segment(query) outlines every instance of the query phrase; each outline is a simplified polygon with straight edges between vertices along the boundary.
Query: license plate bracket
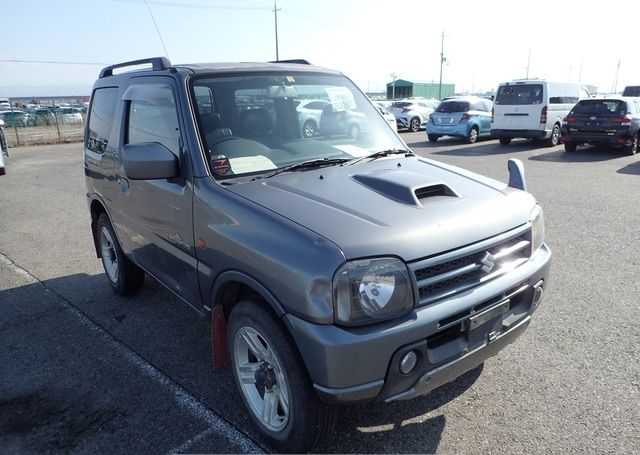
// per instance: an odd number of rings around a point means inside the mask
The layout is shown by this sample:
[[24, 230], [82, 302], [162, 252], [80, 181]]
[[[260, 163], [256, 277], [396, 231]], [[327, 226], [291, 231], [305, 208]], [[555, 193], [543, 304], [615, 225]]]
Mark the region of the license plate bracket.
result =
[[484, 323], [488, 321], [492, 320], [505, 313], [509, 310], [510, 303], [510, 299], [505, 299], [475, 315], [469, 318], [467, 324], [468, 331], [470, 332], [479, 327]]

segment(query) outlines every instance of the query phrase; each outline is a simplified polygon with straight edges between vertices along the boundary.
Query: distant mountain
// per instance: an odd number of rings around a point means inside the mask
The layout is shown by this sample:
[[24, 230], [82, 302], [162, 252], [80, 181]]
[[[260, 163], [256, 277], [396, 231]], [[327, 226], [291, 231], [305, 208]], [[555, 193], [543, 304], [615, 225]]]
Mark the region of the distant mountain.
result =
[[40, 85], [36, 86], [24, 85], [12, 85], [4, 86], [0, 85], [0, 98], [4, 97], [13, 98], [41, 97], [52, 96], [87, 96], [91, 94], [92, 85], [83, 83], [72, 83], [74, 84], [54, 85]]

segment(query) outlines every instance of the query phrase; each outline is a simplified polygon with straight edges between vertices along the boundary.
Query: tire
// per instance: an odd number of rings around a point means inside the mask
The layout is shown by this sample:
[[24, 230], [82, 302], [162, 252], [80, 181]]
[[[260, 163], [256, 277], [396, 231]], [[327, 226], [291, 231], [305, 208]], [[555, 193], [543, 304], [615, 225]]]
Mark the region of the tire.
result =
[[431, 142], [437, 142], [440, 137], [440, 136], [432, 134], [428, 134], [428, 140]]
[[421, 129], [420, 128], [421, 121], [419, 117], [414, 117], [410, 120], [408, 128], [410, 132], [417, 132]]
[[316, 123], [312, 120], [308, 120], [304, 122], [302, 129], [302, 134], [304, 138], [309, 138], [315, 135], [318, 130]]
[[478, 138], [478, 128], [474, 125], [469, 131], [466, 139], [468, 144], [472, 144], [476, 142]]
[[360, 129], [358, 125], [357, 124], [353, 124], [349, 126], [348, 135], [351, 139], [357, 139], [359, 135], [360, 131]]
[[579, 145], [575, 142], [565, 142], [564, 145], [565, 152], [570, 152], [568, 153], [575, 152], [577, 149], [577, 145]]
[[[303, 453], [313, 449], [332, 432], [336, 418], [336, 408], [321, 402], [315, 392], [301, 357], [290, 336], [280, 321], [257, 300], [247, 299], [234, 306], [229, 317], [227, 337], [232, 373], [241, 396], [251, 418], [261, 433], [278, 452]], [[267, 418], [262, 415], [269, 410], [273, 410]], [[264, 397], [270, 394], [267, 402]]]
[[630, 155], [634, 155], [638, 153], [639, 142], [639, 138], [637, 134], [632, 140], [632, 144], [626, 148], [629, 154]]
[[500, 145], [506, 146], [510, 144], [511, 140], [511, 138], [500, 137], [499, 140]]
[[119, 244], [112, 226], [106, 214], [104, 213], [99, 216], [97, 227], [98, 243], [101, 253], [103, 266], [108, 280], [116, 294], [124, 296], [134, 294], [140, 290], [144, 283], [144, 271], [130, 261], [124, 254]]
[[560, 131], [560, 127], [558, 124], [554, 124], [552, 131], [551, 136], [546, 142], [547, 146], [551, 147], [556, 146], [560, 143], [560, 137], [561, 133]]

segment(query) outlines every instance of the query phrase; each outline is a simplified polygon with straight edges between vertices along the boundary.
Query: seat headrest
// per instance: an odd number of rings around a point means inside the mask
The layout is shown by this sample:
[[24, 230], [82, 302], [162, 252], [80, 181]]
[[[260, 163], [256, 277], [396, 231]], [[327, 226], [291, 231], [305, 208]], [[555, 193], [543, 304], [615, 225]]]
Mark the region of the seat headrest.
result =
[[249, 109], [242, 112], [239, 119], [240, 127], [240, 134], [246, 136], [258, 136], [266, 134], [272, 131], [274, 126], [274, 119], [268, 111], [258, 108], [260, 109]]
[[201, 117], [202, 123], [205, 131], [212, 131], [220, 127], [221, 121], [221, 116], [217, 113], [211, 113], [207, 114], [203, 114]]

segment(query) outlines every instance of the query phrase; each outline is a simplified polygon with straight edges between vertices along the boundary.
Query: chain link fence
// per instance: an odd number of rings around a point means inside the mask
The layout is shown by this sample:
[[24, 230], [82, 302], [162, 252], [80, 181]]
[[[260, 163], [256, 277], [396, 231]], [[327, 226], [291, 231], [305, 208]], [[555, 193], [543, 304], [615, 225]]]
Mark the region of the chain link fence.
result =
[[50, 118], [42, 119], [38, 119], [28, 122], [12, 122], [8, 125], [6, 119], [4, 131], [8, 148], [14, 147], [75, 142], [82, 142], [84, 132], [85, 114], [80, 113], [70, 114], [64, 114], [52, 113]]

